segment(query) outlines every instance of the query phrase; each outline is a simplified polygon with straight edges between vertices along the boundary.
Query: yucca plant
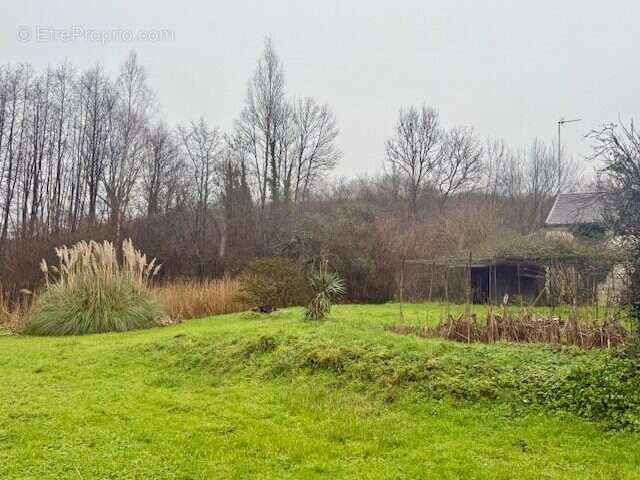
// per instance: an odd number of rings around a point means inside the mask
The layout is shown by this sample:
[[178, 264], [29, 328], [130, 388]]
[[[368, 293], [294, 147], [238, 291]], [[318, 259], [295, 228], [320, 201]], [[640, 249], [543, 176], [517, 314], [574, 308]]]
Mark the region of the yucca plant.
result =
[[305, 317], [310, 320], [320, 320], [325, 318], [330, 312], [333, 303], [344, 295], [345, 291], [345, 282], [335, 271], [330, 268], [327, 258], [321, 258], [316, 266], [312, 269], [309, 275], [309, 279], [314, 296], [308, 306], [306, 312]]
[[82, 241], [70, 247], [64, 246], [56, 249], [58, 265], [48, 265], [46, 261], [41, 261], [41, 269], [45, 277], [45, 290], [36, 300], [27, 329], [28, 333], [36, 335], [75, 335], [129, 330], [149, 327], [163, 320], [165, 315], [149, 286], [160, 267], [155, 260], [148, 261], [147, 257], [134, 247], [130, 240], [125, 240], [122, 246], [120, 261], [118, 253], [112, 243], [106, 241], [102, 243]]

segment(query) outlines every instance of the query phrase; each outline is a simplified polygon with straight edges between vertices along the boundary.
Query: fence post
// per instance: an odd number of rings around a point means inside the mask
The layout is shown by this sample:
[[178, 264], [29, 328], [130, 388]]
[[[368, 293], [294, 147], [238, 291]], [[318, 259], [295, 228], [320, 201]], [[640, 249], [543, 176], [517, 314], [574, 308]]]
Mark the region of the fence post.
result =
[[469, 257], [467, 265], [466, 278], [466, 288], [465, 311], [465, 316], [466, 320], [469, 320], [470, 316], [471, 291], [471, 276], [472, 254], [471, 250], [469, 253]]
[[445, 290], [446, 312], [446, 318], [448, 319], [450, 315], [449, 300], [449, 282], [450, 266], [448, 258], [447, 260], [447, 267], [445, 279]]
[[405, 260], [406, 259], [402, 258], [401, 263], [400, 280], [399, 285], [400, 301], [402, 304], [403, 300], [404, 296], [403, 297], [404, 291], [404, 276]]
[[432, 294], [434, 281], [435, 273], [435, 258], [432, 262], [431, 271], [431, 275], [428, 300], [430, 303], [432, 300]]

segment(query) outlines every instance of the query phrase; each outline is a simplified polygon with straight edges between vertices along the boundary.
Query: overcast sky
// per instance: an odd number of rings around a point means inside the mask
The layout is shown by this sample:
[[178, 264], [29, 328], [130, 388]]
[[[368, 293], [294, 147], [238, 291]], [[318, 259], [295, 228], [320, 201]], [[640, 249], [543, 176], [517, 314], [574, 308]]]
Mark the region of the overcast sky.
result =
[[[525, 146], [535, 137], [550, 141], [555, 140], [558, 117], [582, 117], [583, 122], [565, 127], [562, 140], [568, 153], [580, 157], [590, 150], [584, 135], [599, 124], [640, 115], [640, 1], [552, 0], [521, 1], [329, 0], [306, 2], [301, 0], [241, 1], [78, 0], [4, 1], [0, 11], [0, 63], [28, 62], [40, 67], [57, 64], [66, 59], [82, 69], [98, 61], [114, 73], [131, 48], [136, 50], [148, 73], [150, 86], [157, 92], [162, 117], [172, 124], [204, 116], [211, 123], [229, 131], [244, 101], [247, 81], [262, 50], [264, 37], [270, 35], [285, 66], [288, 94], [299, 96], [310, 95], [331, 105], [342, 129], [338, 144], [345, 155], [337, 173], [350, 176], [380, 171], [384, 156], [384, 146], [401, 106], [426, 103], [438, 109], [445, 125], [470, 125], [483, 137], [501, 137], [515, 146]], [[76, 41], [36, 41], [36, 33], [48, 26], [63, 32], [74, 26], [102, 32], [122, 29], [134, 32], [169, 29], [175, 37], [164, 41], [95, 42], [75, 30]]]

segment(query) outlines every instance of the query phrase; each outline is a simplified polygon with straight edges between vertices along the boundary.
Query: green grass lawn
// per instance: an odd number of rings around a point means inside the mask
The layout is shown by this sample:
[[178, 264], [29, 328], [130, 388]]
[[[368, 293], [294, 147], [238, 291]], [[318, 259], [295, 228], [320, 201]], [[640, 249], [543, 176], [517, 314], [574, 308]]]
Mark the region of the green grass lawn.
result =
[[[525, 345], [467, 345], [385, 333], [383, 325], [398, 321], [399, 305], [335, 307], [329, 321], [306, 322], [301, 309], [288, 309], [269, 315], [235, 314], [187, 322], [180, 325], [137, 332], [66, 338], [0, 337], [0, 479], [224, 479], [229, 478], [480, 479], [640, 479], [640, 433], [609, 429], [607, 410], [568, 408], [561, 398], [537, 403], [548, 375], [562, 377], [567, 372], [604, 361], [606, 353]], [[436, 323], [444, 306], [404, 305], [404, 322]]]

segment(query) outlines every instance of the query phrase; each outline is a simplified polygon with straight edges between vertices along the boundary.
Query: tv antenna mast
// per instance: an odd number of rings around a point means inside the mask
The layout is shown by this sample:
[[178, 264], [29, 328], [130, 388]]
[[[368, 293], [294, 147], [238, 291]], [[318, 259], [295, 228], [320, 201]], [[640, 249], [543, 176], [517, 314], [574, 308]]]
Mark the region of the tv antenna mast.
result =
[[558, 150], [557, 154], [558, 170], [558, 194], [561, 193], [562, 181], [562, 170], [561, 155], [562, 151], [561, 136], [561, 132], [562, 128], [565, 124], [579, 122], [583, 120], [581, 118], [565, 120], [562, 116], [557, 123], [558, 131], [558, 144], [557, 146]]

